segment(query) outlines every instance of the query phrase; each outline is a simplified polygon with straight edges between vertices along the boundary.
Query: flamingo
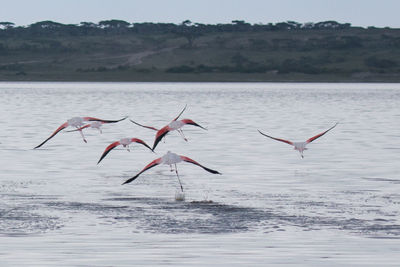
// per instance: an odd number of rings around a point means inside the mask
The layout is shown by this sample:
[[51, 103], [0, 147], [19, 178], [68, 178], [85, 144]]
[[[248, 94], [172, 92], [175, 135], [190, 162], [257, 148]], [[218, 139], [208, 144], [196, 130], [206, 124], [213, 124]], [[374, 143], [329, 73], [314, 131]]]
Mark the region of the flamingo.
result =
[[140, 139], [136, 138], [124, 138], [112, 143], [108, 146], [106, 148], [100, 158], [97, 164], [99, 164], [102, 160], [111, 150], [120, 145], [127, 149], [128, 152], [130, 152], [129, 145], [132, 143], [138, 143], [143, 145], [152, 151], [153, 151], [145, 142]]
[[304, 158], [303, 152], [308, 149], [306, 147], [306, 146], [313, 141], [322, 136], [332, 129], [337, 126], [338, 123], [336, 123], [336, 124], [327, 130], [310, 138], [303, 142], [294, 142], [287, 140], [273, 137], [265, 134], [258, 130], [260, 134], [261, 134], [272, 139], [286, 143], [290, 145], [294, 146], [294, 150], [298, 150], [302, 158]]
[[165, 154], [165, 155], [152, 161], [148, 165], [144, 167], [142, 171], [141, 171], [133, 177], [125, 181], [123, 184], [126, 184], [131, 182], [136, 179], [139, 175], [148, 170], [160, 164], [165, 164], [170, 165], [171, 172], [172, 170], [173, 172], [172, 165], [176, 166], [175, 167], [175, 170], [180, 186], [182, 193], [183, 191], [183, 187], [181, 182], [179, 176], [176, 164], [182, 162], [182, 161], [194, 164], [213, 174], [222, 174], [215, 170], [213, 170], [203, 166], [197, 162], [185, 156], [178, 155], [169, 151]]
[[181, 113], [167, 125], [160, 129], [150, 126], [146, 126], [138, 123], [132, 120], [129, 120], [133, 123], [139, 126], [150, 129], [156, 131], [157, 131], [152, 149], [153, 150], [155, 149], [158, 144], [168, 133], [172, 131], [177, 130], [185, 141], [189, 140], [184, 136], [183, 131], [181, 128], [186, 125], [191, 125], [202, 128], [202, 129], [207, 130], [207, 129], [194, 122], [194, 121], [190, 119], [186, 119], [178, 120], [178, 119], [185, 110], [187, 106], [185, 106]]
[[40, 144], [33, 149], [35, 149], [39, 148], [52, 138], [62, 130], [70, 126], [71, 127], [75, 127], [80, 133], [82, 137], [84, 142], [87, 143], [87, 142], [83, 134], [81, 127], [83, 126], [85, 121], [95, 121], [103, 123], [115, 123], [123, 120], [127, 118], [128, 117], [125, 117], [119, 120], [104, 120], [92, 117], [73, 117], [65, 122], [54, 131], [53, 134]]
[[84, 129], [89, 128], [97, 129], [100, 133], [102, 133], [101, 126], [106, 122], [98, 121], [94, 121], [94, 122], [87, 124], [77, 129], [68, 131], [66, 132], [70, 132], [81, 131]]

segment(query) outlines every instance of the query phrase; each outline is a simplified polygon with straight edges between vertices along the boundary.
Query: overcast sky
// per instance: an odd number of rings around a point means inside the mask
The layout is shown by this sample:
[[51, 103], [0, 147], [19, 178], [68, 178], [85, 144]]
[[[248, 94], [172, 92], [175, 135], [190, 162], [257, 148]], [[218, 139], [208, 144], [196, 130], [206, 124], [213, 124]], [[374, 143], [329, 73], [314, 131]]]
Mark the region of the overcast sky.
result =
[[302, 23], [309, 22], [316, 22], [328, 20], [335, 20], [341, 23], [350, 23], [354, 26], [370, 26], [400, 28], [400, 19], [398, 14], [400, 10], [400, 0], [196, 0], [72, 0], [0, 0], [0, 21], [14, 22], [17, 26], [26, 25], [45, 20], [50, 20], [67, 24], [78, 24], [83, 21], [94, 22], [111, 19], [120, 19], [129, 22], [166, 22], [179, 23], [187, 19], [194, 22], [214, 24], [219, 23], [228, 23], [234, 20], [244, 20], [251, 23], [273, 23], [292, 20]]

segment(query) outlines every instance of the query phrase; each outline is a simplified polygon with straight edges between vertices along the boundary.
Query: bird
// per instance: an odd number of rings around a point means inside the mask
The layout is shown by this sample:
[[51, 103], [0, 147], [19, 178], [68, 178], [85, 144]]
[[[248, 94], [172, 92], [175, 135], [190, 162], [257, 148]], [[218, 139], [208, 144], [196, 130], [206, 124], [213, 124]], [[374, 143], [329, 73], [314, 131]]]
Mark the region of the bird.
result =
[[105, 120], [92, 117], [74, 117], [68, 120], [60, 126], [45, 140], [40, 144], [33, 149], [35, 149], [39, 148], [52, 138], [62, 130], [68, 127], [75, 127], [80, 133], [82, 137], [84, 142], [87, 143], [87, 142], [82, 132], [82, 129], [80, 129], [84, 124], [84, 122], [89, 121], [97, 121], [103, 123], [114, 123], [119, 122], [127, 118], [128, 117], [125, 117], [119, 120]]
[[259, 130], [257, 131], [262, 135], [278, 141], [286, 143], [290, 145], [294, 146], [294, 150], [300, 151], [299, 152], [302, 158], [304, 158], [303, 152], [308, 149], [306, 147], [306, 146], [313, 141], [327, 133], [329, 131], [336, 127], [338, 123], [336, 123], [336, 124], [327, 130], [310, 138], [303, 142], [293, 142], [288, 140], [277, 138], [267, 135], [263, 133]]
[[83, 126], [79, 128], [74, 130], [67, 131], [65, 132], [69, 132], [82, 131], [84, 129], [89, 128], [98, 129], [100, 133], [102, 133], [101, 126], [106, 122], [98, 121], [94, 121], [94, 122], [84, 125]]
[[153, 150], [155, 149], [158, 144], [168, 133], [172, 131], [177, 130], [185, 141], [189, 140], [185, 137], [181, 128], [186, 125], [191, 125], [202, 128], [202, 129], [207, 130], [207, 129], [194, 122], [194, 121], [190, 119], [186, 119], [178, 120], [178, 119], [185, 110], [187, 106], [188, 105], [186, 105], [179, 115], [174, 119], [167, 125], [160, 129], [154, 128], [156, 127], [146, 126], [138, 123], [132, 120], [129, 120], [133, 123], [139, 126], [157, 131], [152, 149]]
[[123, 138], [118, 141], [114, 142], [107, 146], [97, 163], [98, 165], [103, 159], [111, 150], [120, 145], [121, 145], [125, 148], [130, 152], [129, 145], [132, 143], [137, 143], [141, 144], [146, 147], [152, 151], [153, 151], [145, 142], [140, 139], [136, 138]]
[[133, 177], [125, 181], [122, 185], [127, 184], [131, 182], [136, 179], [139, 175], [148, 170], [160, 164], [166, 164], [170, 166], [170, 171], [174, 171], [171, 166], [174, 165], [176, 174], [180, 185], [181, 190], [183, 193], [183, 187], [181, 182], [179, 176], [176, 164], [182, 162], [186, 162], [194, 164], [213, 174], [222, 174], [215, 170], [213, 170], [203, 166], [197, 162], [192, 159], [188, 157], [176, 154], [169, 151], [165, 154], [165, 155], [152, 161], [146, 166], [137, 174]]

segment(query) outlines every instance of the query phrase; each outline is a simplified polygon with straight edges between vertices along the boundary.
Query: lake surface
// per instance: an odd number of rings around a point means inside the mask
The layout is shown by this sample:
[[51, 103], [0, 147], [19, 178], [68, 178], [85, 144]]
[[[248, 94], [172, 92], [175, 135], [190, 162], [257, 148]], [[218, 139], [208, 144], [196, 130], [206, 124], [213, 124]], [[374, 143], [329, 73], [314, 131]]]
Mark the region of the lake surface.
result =
[[[321, 266], [399, 266], [400, 255], [400, 84], [212, 83], [0, 83], [0, 266], [125, 266], [140, 265], [205, 266], [253, 266], [280, 265]], [[88, 143], [84, 143], [79, 133], [62, 131], [39, 149], [33, 149], [68, 119], [77, 116], [89, 116], [114, 120], [126, 116], [140, 123], [160, 128], [177, 116], [187, 103], [188, 107], [181, 118], [190, 118], [208, 130], [186, 125], [183, 129], [188, 143], [175, 131], [167, 135], [165, 141], [159, 143], [155, 154], [141, 145], [131, 145], [131, 151], [117, 147], [97, 166], [97, 161], [107, 145], [124, 137], [138, 137], [152, 146], [155, 132], [135, 125], [128, 120], [113, 124], [103, 124], [101, 135], [95, 128], [84, 131]], [[178, 168], [185, 192], [186, 201], [175, 201], [175, 192], [180, 188], [175, 175], [166, 164], [154, 167], [128, 185], [120, 184], [133, 176], [152, 160], [165, 154], [168, 150], [192, 158], [208, 168], [218, 170], [223, 175], [214, 175], [192, 164], [180, 163]], [[309, 145], [304, 160], [290, 145], [261, 136], [256, 129], [276, 137], [302, 142], [332, 126], [337, 122], [338, 126]]]

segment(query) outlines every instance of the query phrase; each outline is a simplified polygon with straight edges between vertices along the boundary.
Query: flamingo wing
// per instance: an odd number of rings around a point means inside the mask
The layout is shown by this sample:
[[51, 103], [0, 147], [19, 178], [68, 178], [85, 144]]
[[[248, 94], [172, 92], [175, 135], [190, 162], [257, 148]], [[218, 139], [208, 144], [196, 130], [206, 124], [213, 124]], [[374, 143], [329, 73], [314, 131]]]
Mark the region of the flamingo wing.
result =
[[182, 114], [186, 109], [187, 107], [187, 103], [184, 108], [179, 114], [173, 121], [176, 121]]
[[332, 129], [337, 126], [338, 123], [336, 123], [336, 124], [327, 130], [310, 138], [306, 141], [306, 143], [310, 143], [318, 138], [322, 136]]
[[113, 149], [119, 145], [121, 144], [119, 143], [121, 142], [117, 141], [115, 142], [114, 142], [108, 146], [107, 146], [99, 160], [97, 164], [99, 164], [106, 155]]
[[216, 174], [222, 174], [218, 172], [218, 171], [210, 169], [200, 164], [192, 159], [189, 158], [184, 156], [180, 156], [183, 161], [194, 164], [198, 166], [211, 173]]
[[138, 123], [130, 119], [131, 122], [139, 126], [153, 130], [158, 131], [158, 129], [150, 126], [146, 126]]
[[53, 134], [40, 144], [33, 149], [36, 149], [40, 147], [53, 137], [59, 132], [67, 127], [68, 127], [68, 122], [66, 122], [63, 124], [53, 132]]
[[105, 120], [92, 117], [83, 117], [83, 120], [86, 121], [99, 121], [103, 123], [116, 123], [126, 119], [128, 117], [121, 118], [123, 119], [115, 120]]
[[143, 170], [138, 173], [138, 174], [131, 178], [125, 181], [123, 184], [126, 184], [131, 182], [136, 179], [139, 175], [148, 170], [151, 168], [152, 168], [160, 164], [162, 159], [163, 158], [158, 158], [154, 160], [146, 166], [145, 166]]
[[276, 138], [265, 134], [258, 130], [260, 134], [261, 134], [272, 139], [286, 143], [290, 145], [294, 145], [293, 142], [292, 142], [288, 140]]
[[158, 131], [157, 131], [155, 139], [152, 150], [154, 151], [154, 150], [159, 142], [160, 142], [165, 135], [171, 130], [169, 126], [168, 125], [164, 127]]
[[85, 125], [77, 129], [66, 131], [67, 132], [71, 132], [80, 131], [91, 126], [92, 125], [88, 124], [86, 125]]
[[146, 147], [152, 151], [154, 151], [142, 140], [137, 138], [133, 138], [132, 137], [131, 142], [135, 142], [141, 144]]
[[193, 120], [189, 119], [182, 119], [184, 120], [180, 120], [185, 124], [196, 126], [201, 128], [205, 130], [207, 130], [207, 129], [194, 122]]

